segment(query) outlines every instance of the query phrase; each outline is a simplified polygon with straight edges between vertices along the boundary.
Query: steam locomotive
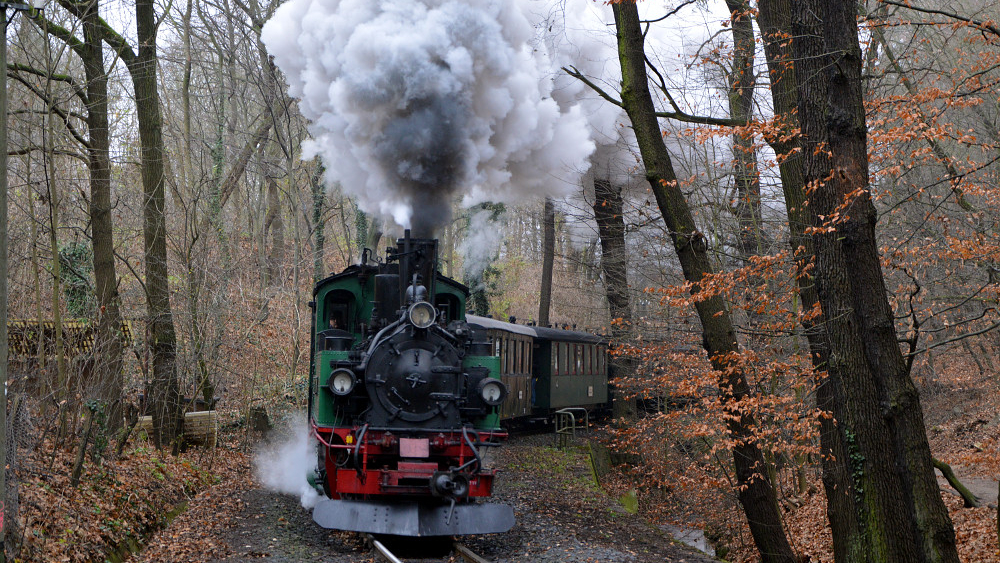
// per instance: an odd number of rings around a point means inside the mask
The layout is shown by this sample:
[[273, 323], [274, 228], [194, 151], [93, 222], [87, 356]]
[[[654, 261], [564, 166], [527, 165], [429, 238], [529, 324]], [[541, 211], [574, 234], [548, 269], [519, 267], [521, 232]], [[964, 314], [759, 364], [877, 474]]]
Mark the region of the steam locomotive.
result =
[[318, 442], [318, 466], [309, 479], [326, 497], [315, 506], [312, 517], [323, 528], [406, 536], [445, 536], [505, 532], [515, 524], [511, 507], [488, 502], [496, 473], [484, 459], [485, 449], [498, 446], [508, 438], [500, 420], [543, 415], [563, 406], [598, 406], [608, 403], [606, 341], [583, 332], [531, 327], [465, 315], [469, 288], [437, 271], [437, 240], [411, 238], [408, 230], [380, 263], [362, 262], [317, 283], [314, 289], [308, 413], [313, 436]]

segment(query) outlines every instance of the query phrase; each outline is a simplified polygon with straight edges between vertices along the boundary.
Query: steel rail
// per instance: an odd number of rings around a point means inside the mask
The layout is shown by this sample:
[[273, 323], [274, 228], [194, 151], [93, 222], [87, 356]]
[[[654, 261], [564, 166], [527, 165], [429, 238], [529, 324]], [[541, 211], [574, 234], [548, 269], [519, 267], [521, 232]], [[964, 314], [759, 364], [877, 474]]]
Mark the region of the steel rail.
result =
[[[452, 546], [455, 554], [470, 563], [491, 563], [490, 561], [480, 556], [464, 545], [456, 541]], [[383, 544], [370, 534], [366, 534], [366, 537], [376, 551], [376, 554], [390, 563], [405, 563], [395, 555]]]
[[388, 550], [385, 546], [371, 535], [367, 536], [378, 554], [383, 558], [390, 563], [403, 563], [402, 560], [397, 557]]
[[491, 562], [483, 558], [469, 549], [461, 543], [455, 542], [453, 545], [455, 552], [460, 556], [471, 563], [491, 563]]

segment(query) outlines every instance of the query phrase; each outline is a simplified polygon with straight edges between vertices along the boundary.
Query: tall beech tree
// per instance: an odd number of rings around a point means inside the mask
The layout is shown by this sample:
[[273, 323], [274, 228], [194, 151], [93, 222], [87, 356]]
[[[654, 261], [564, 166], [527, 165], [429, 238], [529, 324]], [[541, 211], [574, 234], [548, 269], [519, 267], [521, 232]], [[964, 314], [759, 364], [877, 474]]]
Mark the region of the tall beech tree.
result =
[[[779, 157], [779, 173], [788, 221], [790, 247], [796, 267], [796, 281], [803, 312], [800, 318], [809, 347], [812, 364], [819, 374], [815, 394], [817, 407], [827, 413], [842, 412], [843, 393], [839, 390], [840, 380], [828, 377], [827, 370], [829, 348], [821, 317], [812, 316], [819, 303], [819, 297], [811, 274], [812, 242], [806, 232], [809, 222], [802, 166], [802, 158], [797, 131], [798, 85], [794, 71], [791, 40], [791, 0], [760, 0], [758, 4], [758, 18], [770, 80], [770, 91], [775, 117], [773, 126], [764, 137]], [[827, 415], [819, 418], [820, 445], [824, 487], [836, 562], [848, 561], [851, 546], [857, 543], [860, 532], [843, 438], [835, 420]]]
[[594, 182], [595, 197], [593, 209], [601, 246], [601, 256], [600, 265], [603, 272], [610, 315], [612, 320], [611, 331], [613, 340], [621, 341], [631, 329], [632, 319], [627, 273], [628, 255], [625, 242], [624, 202], [622, 194], [623, 186], [615, 186], [610, 179], [595, 177]]
[[878, 252], [875, 230], [877, 213], [870, 197], [866, 123], [862, 92], [862, 52], [858, 42], [857, 3], [847, 0], [802, 0], [792, 3], [793, 52], [799, 93], [798, 108], [810, 235], [814, 257], [813, 274], [823, 312], [823, 329], [829, 346], [827, 373], [843, 397], [832, 405], [847, 456], [859, 533], [848, 547], [837, 552], [847, 561], [901, 561], [958, 562], [955, 535], [936, 482], [918, 394], [899, 345]]
[[[95, 346], [95, 387], [93, 395], [105, 403], [107, 426], [112, 431], [122, 426], [121, 392], [123, 387], [122, 366], [124, 352], [121, 332], [122, 320], [114, 253], [111, 186], [111, 177], [108, 105], [108, 78], [103, 59], [103, 34], [98, 0], [65, 4], [82, 22], [83, 42], [70, 30], [46, 20], [40, 15], [33, 20], [41, 30], [64, 42], [82, 61], [86, 80], [85, 89], [76, 89], [76, 95], [86, 108], [87, 138], [76, 136], [86, 149], [91, 196], [89, 203], [95, 288], [97, 301]], [[43, 73], [39, 70], [17, 64], [15, 79], [23, 81], [23, 75]], [[61, 75], [55, 79], [72, 82], [70, 77]]]
[[91, 187], [90, 214], [92, 229], [93, 259], [98, 308], [95, 347], [99, 352], [95, 358], [101, 398], [107, 402], [107, 418], [109, 429], [118, 429], [122, 424], [121, 392], [123, 388], [122, 368], [123, 350], [121, 331], [122, 322], [115, 264], [112, 220], [111, 175], [108, 109], [108, 78], [104, 66], [104, 56], [98, 0], [93, 0], [83, 6], [83, 22], [84, 44], [76, 49], [83, 59], [87, 85], [87, 122], [89, 134], [88, 156]]
[[622, 104], [629, 117], [636, 136], [647, 178], [668, 230], [686, 280], [690, 283], [697, 313], [702, 325], [703, 343], [716, 372], [728, 430], [733, 440], [732, 454], [737, 482], [737, 494], [763, 562], [792, 562], [796, 560], [784, 531], [774, 488], [767, 477], [766, 462], [753, 434], [756, 422], [752, 414], [741, 407], [740, 402], [752, 393], [746, 377], [734, 362], [740, 351], [732, 320], [721, 295], [699, 296], [701, 280], [713, 273], [705, 237], [695, 224], [691, 210], [680, 187], [664, 142], [649, 88], [643, 35], [636, 4], [625, 1], [613, 5], [622, 73]]
[[[745, 263], [749, 256], [761, 254], [761, 198], [759, 172], [757, 168], [757, 155], [752, 134], [745, 130], [735, 132], [732, 136], [734, 156], [734, 184], [737, 197], [734, 211], [739, 227], [736, 245]], [[753, 67], [755, 43], [751, 13], [748, 0], [726, 0], [727, 7], [731, 14], [731, 26], [733, 37], [733, 56], [732, 65], [728, 72], [728, 102], [731, 119], [750, 122], [753, 112], [753, 98], [756, 79]]]
[[[103, 38], [127, 66], [134, 87], [140, 140], [140, 166], [143, 189], [143, 226], [145, 278], [144, 285], [147, 308], [147, 337], [152, 360], [151, 379], [147, 396], [154, 425], [154, 441], [158, 447], [172, 443], [181, 434], [183, 421], [176, 363], [177, 340], [169, 298], [165, 186], [164, 145], [160, 102], [157, 87], [157, 52], [156, 47], [157, 25], [154, 2], [150, 0], [136, 0], [137, 46], [136, 50], [103, 20], [95, 18]], [[60, 4], [78, 17], [82, 17], [79, 5], [62, 0]]]

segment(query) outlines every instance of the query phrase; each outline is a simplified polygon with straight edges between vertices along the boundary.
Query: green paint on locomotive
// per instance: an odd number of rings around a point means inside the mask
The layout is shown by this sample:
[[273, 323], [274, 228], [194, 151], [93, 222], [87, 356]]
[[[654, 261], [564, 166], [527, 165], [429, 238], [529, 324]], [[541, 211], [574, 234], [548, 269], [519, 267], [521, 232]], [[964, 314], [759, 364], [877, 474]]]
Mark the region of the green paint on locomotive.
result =
[[[463, 367], [467, 368], [476, 367], [487, 367], [492, 378], [500, 379], [500, 358], [496, 356], [470, 356], [465, 357], [463, 361]], [[494, 408], [492, 414], [474, 421], [475, 428], [481, 430], [492, 430], [499, 429], [499, 420], [500, 422], [499, 408]]]
[[[314, 290], [312, 325], [313, 332], [309, 381], [311, 412], [314, 422], [319, 426], [335, 426], [342, 423], [337, 413], [333, 394], [324, 388], [332, 371], [331, 362], [348, 359], [349, 351], [321, 350], [322, 345], [320, 332], [334, 327], [351, 333], [354, 337], [348, 348], [353, 348], [363, 337], [361, 324], [371, 319], [374, 290], [371, 276], [358, 276], [365, 270], [360, 266], [351, 266], [343, 272], [329, 277], [317, 283]], [[365, 279], [369, 283], [362, 284], [360, 279]], [[342, 326], [331, 326], [342, 322]]]
[[[311, 417], [318, 427], [332, 427], [349, 423], [333, 394], [326, 386], [333, 368], [332, 362], [347, 360], [351, 352], [347, 351], [321, 349], [322, 332], [329, 329], [339, 329], [349, 332], [353, 337], [347, 348], [352, 350], [363, 340], [365, 327], [370, 325], [374, 308], [375, 276], [378, 272], [376, 267], [354, 265], [317, 283], [314, 289], [312, 324], [312, 343], [309, 382]], [[465, 320], [466, 306], [469, 293], [465, 286], [439, 273], [436, 282], [436, 302], [447, 301], [455, 306], [448, 307], [449, 320]], [[490, 376], [499, 380], [500, 360], [494, 356], [466, 356], [463, 361], [463, 368], [481, 366], [490, 369]], [[473, 421], [476, 429], [499, 429], [499, 418], [498, 409], [494, 408], [492, 414]]]

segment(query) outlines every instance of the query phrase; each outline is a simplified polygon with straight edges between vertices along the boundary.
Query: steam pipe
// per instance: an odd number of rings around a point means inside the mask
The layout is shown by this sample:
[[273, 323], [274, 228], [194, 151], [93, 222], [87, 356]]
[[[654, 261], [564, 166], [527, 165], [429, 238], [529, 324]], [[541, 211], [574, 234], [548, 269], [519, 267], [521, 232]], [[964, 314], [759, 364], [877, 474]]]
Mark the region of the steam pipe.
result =
[[359, 462], [359, 454], [361, 446], [368, 429], [368, 425], [366, 423], [358, 434], [356, 444], [352, 456], [356, 471], [359, 477], [362, 477], [363, 473], [363, 469]]
[[378, 332], [372, 341], [361, 363], [355, 368], [354, 367], [356, 373], [363, 374], [367, 366], [368, 361], [374, 351], [375, 348], [381, 340], [384, 334], [391, 330], [393, 330], [401, 324], [403, 319], [401, 318], [390, 324]]
[[[462, 431], [463, 438], [472, 451], [474, 456], [474, 460], [472, 460], [455, 469], [454, 471], [460, 471], [472, 463], [476, 463], [476, 471], [482, 467], [482, 462], [478, 450], [469, 437], [467, 427], [463, 426]], [[478, 443], [478, 436], [477, 441]]]

